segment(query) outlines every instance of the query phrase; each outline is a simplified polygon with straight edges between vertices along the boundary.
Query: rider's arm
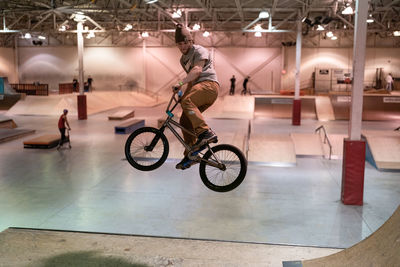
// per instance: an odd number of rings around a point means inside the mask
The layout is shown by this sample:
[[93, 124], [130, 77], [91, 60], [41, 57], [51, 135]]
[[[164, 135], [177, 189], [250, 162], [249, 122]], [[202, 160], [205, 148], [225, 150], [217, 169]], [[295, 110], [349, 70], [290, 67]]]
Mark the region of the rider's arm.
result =
[[185, 84], [186, 84], [195, 80], [199, 77], [205, 64], [205, 60], [201, 60], [197, 62], [196, 62], [193, 67], [184, 79], [178, 83], [175, 87], [179, 88]]

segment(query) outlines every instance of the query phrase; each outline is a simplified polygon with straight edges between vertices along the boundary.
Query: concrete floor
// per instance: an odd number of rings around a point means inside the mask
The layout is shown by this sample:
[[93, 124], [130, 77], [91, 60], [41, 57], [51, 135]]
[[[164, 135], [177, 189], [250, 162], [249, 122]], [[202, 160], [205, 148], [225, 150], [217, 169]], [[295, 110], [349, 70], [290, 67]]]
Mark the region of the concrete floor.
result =
[[[202, 184], [196, 166], [184, 171], [178, 171], [174, 167], [178, 160], [169, 160], [160, 168], [151, 172], [143, 172], [133, 169], [124, 158], [124, 145], [127, 135], [115, 135], [113, 126], [120, 122], [107, 120], [107, 116], [116, 110], [91, 115], [85, 122], [70, 116], [72, 149], [51, 150], [24, 149], [20, 139], [0, 144], [0, 231], [13, 227], [80, 231], [230, 241], [340, 248], [347, 248], [370, 235], [388, 219], [400, 203], [400, 176], [398, 172], [380, 172], [367, 163], [365, 173], [364, 206], [344, 206], [340, 200], [342, 160], [329, 160], [321, 158], [298, 158], [296, 167], [269, 167], [253, 165], [250, 161], [247, 175], [243, 183], [234, 191], [220, 194], [210, 191]], [[252, 121], [254, 133], [272, 132], [276, 133], [311, 132], [322, 123], [315, 120], [303, 120], [301, 126], [292, 126], [290, 120], [256, 118]], [[14, 121], [22, 128], [36, 129], [36, 135], [47, 133], [57, 133], [57, 116], [13, 116]], [[233, 131], [247, 133], [247, 128], [233, 120], [210, 119], [209, 123], [217, 133]], [[158, 118], [163, 117], [164, 106], [136, 109], [136, 117], [146, 119], [146, 124], [155, 125]], [[363, 129], [384, 129], [393, 130], [399, 122], [363, 122]], [[347, 133], [347, 122], [343, 121], [324, 122], [329, 133]]]

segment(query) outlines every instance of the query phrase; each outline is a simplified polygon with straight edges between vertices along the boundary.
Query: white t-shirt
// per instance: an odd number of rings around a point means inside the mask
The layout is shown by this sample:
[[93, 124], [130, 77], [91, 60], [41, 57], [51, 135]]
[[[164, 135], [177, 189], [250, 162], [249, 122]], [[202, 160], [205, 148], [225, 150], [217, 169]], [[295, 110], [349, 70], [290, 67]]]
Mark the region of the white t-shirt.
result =
[[198, 61], [205, 60], [205, 64], [199, 77], [197, 80], [193, 81], [193, 85], [200, 82], [205, 81], [214, 81], [218, 83], [217, 76], [215, 71], [212, 67], [212, 63], [210, 55], [207, 49], [199, 45], [193, 45], [193, 46], [186, 55], [182, 55], [180, 59], [181, 66], [182, 66], [186, 73], [190, 72], [190, 71]]
[[386, 82], [388, 83], [392, 83], [393, 81], [393, 79], [391, 75], [388, 75], [386, 78]]

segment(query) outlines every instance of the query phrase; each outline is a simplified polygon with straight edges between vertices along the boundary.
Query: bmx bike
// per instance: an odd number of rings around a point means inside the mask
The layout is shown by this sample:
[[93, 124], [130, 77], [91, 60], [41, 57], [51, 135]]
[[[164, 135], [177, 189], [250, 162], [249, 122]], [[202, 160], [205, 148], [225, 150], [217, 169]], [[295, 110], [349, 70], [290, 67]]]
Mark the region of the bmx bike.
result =
[[190, 134], [196, 137], [195, 133], [185, 128], [173, 119], [174, 115], [172, 112], [176, 107], [180, 101], [181, 91], [173, 93], [166, 110], [167, 118], [159, 129], [151, 127], [142, 127], [133, 132], [128, 138], [125, 145], [125, 156], [129, 163], [135, 168], [142, 171], [149, 171], [154, 170], [159, 167], [166, 161], [169, 151], [169, 143], [167, 138], [164, 133], [165, 128], [170, 129], [173, 134], [187, 150], [189, 159], [199, 163], [199, 171], [202, 182], [210, 189], [217, 192], [227, 192], [233, 190], [241, 184], [245, 177], [247, 170], [247, 161], [242, 151], [233, 145], [225, 144], [221, 144], [211, 147], [209, 142], [206, 144], [206, 148], [201, 151], [193, 152], [190, 146], [186, 144], [181, 136], [173, 126], [177, 127]]

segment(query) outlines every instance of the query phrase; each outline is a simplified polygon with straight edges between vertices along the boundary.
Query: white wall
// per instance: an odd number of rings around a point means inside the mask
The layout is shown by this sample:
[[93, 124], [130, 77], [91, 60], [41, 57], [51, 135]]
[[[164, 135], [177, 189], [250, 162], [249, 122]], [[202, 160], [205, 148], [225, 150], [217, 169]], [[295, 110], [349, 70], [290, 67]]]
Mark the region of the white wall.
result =
[[[146, 50], [146, 76], [144, 76], [143, 47], [86, 47], [84, 59], [85, 81], [90, 74], [94, 80], [94, 86], [96, 90], [118, 90], [139, 89], [144, 90], [146, 77], [147, 90], [164, 94], [168, 93], [171, 85], [185, 75], [179, 63], [180, 51], [175, 47], [160, 47], [148, 46]], [[289, 47], [285, 48], [284, 66], [287, 74], [281, 74], [281, 48], [214, 47], [214, 65], [222, 88], [221, 95], [225, 94], [229, 91], [231, 75], [235, 75], [237, 80], [236, 87], [236, 93], [241, 90], [244, 77], [250, 74], [251, 78], [248, 87], [254, 91], [279, 91], [282, 78], [282, 89], [294, 89], [295, 59], [295, 47]], [[30, 83], [37, 81], [49, 84], [50, 90], [58, 90], [58, 84], [72, 81], [73, 77], [78, 77], [77, 51], [75, 47], [19, 47], [19, 69], [20, 83]], [[352, 68], [352, 48], [302, 48], [301, 81], [302, 88], [310, 87], [312, 74], [316, 68]], [[376, 68], [383, 68], [385, 73], [392, 72], [396, 78], [400, 76], [400, 48], [368, 48], [366, 58], [366, 84], [374, 82]], [[11, 82], [15, 80], [13, 48], [0, 48], [0, 74], [8, 76]]]
[[[353, 61], [353, 48], [302, 48], [301, 67], [301, 73], [300, 73], [302, 89], [310, 86], [312, 75], [316, 68], [335, 68], [352, 69]], [[400, 77], [400, 48], [367, 48], [366, 52], [365, 73], [364, 85], [372, 85], [375, 79], [376, 68], [383, 68], [384, 78], [389, 71], [396, 77]], [[283, 89], [294, 89], [295, 61], [295, 47], [286, 48], [285, 62], [287, 73], [283, 77]]]
[[14, 57], [14, 49], [12, 48], [4, 48], [0, 47], [0, 77], [8, 77], [9, 82], [12, 83], [16, 83], [17, 81], [17, 77], [15, 68]]

